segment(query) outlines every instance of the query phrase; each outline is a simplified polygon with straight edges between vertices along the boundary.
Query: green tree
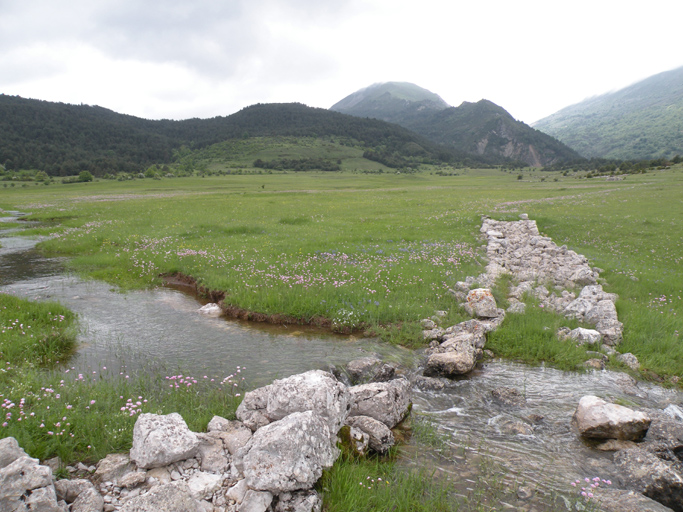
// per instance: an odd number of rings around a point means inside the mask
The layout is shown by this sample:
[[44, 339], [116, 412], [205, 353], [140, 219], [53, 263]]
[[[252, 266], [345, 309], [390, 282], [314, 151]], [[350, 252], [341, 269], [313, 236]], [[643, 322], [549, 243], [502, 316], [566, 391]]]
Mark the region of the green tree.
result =
[[78, 180], [80, 182], [88, 182], [93, 181], [93, 175], [88, 171], [82, 171], [79, 173]]

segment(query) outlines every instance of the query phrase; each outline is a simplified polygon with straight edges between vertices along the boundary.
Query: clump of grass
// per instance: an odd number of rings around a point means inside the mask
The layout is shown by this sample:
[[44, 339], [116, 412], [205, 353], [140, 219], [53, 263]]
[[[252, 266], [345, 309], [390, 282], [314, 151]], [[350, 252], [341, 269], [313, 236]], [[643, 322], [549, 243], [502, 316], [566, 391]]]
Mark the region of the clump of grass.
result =
[[4, 361], [6, 366], [50, 367], [72, 353], [76, 344], [75, 316], [70, 310], [54, 302], [32, 303], [7, 294], [0, 293], [0, 361]]
[[345, 458], [340, 458], [331, 469], [325, 471], [317, 487], [322, 496], [327, 511], [334, 512], [362, 511], [366, 512], [381, 511], [412, 512], [452, 512], [460, 510], [459, 504], [453, 501], [446, 484], [435, 478], [433, 474], [425, 470], [411, 471], [398, 467], [395, 462], [376, 459], [357, 460]]

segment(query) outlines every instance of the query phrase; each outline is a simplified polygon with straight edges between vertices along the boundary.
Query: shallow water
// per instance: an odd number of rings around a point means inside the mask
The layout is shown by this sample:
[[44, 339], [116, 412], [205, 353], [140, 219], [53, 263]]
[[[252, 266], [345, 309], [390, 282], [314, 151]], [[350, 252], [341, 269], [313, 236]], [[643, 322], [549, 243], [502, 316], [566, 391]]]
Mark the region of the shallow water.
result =
[[[279, 378], [313, 369], [342, 364], [373, 352], [413, 370], [420, 354], [367, 339], [336, 335], [300, 326], [275, 326], [202, 316], [196, 311], [203, 303], [188, 293], [168, 288], [120, 293], [104, 282], [84, 280], [65, 273], [60, 259], [42, 257], [34, 248], [37, 240], [19, 237], [4, 237], [0, 230], [0, 291], [31, 299], [58, 301], [77, 313], [82, 327], [79, 352], [67, 363], [81, 373], [105, 367], [170, 375], [179, 370], [196, 376], [226, 377], [239, 365], [249, 387], [261, 386]], [[659, 408], [683, 403], [682, 393], [647, 384], [630, 385], [621, 373], [602, 371], [582, 374], [565, 372], [542, 366], [534, 367], [507, 361], [491, 361], [440, 393], [415, 390], [413, 410], [435, 426], [443, 443], [439, 451], [411, 443], [405, 448], [406, 464], [426, 464], [451, 480], [459, 494], [467, 495], [476, 483], [495, 476], [530, 488], [538, 494], [526, 501], [506, 496], [511, 507], [524, 510], [554, 510], [548, 499], [553, 490], [570, 491], [569, 482], [579, 478], [599, 476], [620, 485], [620, 476], [612, 462], [612, 454], [597, 451], [582, 443], [569, 425], [579, 399], [589, 393], [645, 407]], [[491, 390], [500, 387], [514, 387], [526, 397], [525, 406], [502, 406], [492, 401]]]

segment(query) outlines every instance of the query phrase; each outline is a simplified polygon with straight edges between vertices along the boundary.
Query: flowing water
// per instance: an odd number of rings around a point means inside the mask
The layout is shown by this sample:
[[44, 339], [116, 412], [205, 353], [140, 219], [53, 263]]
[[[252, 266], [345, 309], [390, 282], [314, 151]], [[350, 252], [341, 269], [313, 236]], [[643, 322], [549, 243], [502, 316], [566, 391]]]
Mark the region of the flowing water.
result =
[[[41, 256], [34, 248], [38, 240], [7, 235], [10, 230], [0, 231], [0, 291], [35, 300], [57, 300], [78, 314], [82, 328], [79, 351], [67, 364], [81, 373], [105, 366], [133, 371], [173, 372], [178, 370], [195, 375], [227, 376], [240, 365], [249, 387], [264, 385], [277, 378], [348, 361], [374, 353], [414, 371], [421, 355], [417, 353], [370, 340], [330, 334], [319, 330], [297, 326], [273, 326], [203, 316], [197, 313], [202, 301], [188, 293], [169, 288], [119, 293], [106, 283], [83, 280], [64, 271], [63, 260]], [[592, 394], [643, 407], [661, 408], [683, 402], [682, 393], [643, 383], [635, 386], [622, 374], [606, 371], [579, 374], [503, 361], [492, 361], [439, 392], [414, 390], [414, 417], [432, 425], [431, 449], [422, 442], [409, 443], [406, 449], [408, 464], [426, 464], [451, 481], [459, 493], [470, 497], [477, 487], [496, 485], [491, 481], [502, 478], [508, 486], [504, 503], [517, 510], [554, 510], [548, 498], [554, 490], [569, 491], [569, 481], [585, 477], [599, 476], [619, 484], [620, 478], [612, 462], [612, 454], [600, 452], [582, 443], [571, 428], [570, 419], [581, 396]], [[503, 406], [492, 401], [491, 390], [508, 386], [519, 390], [527, 400], [524, 406]]]

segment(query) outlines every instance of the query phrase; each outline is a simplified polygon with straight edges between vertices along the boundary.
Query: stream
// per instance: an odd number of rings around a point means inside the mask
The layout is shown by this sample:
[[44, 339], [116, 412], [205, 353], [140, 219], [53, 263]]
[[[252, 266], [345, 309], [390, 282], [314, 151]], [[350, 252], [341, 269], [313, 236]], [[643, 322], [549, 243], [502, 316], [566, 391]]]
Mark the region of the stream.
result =
[[[105, 366], [132, 373], [142, 371], [171, 375], [178, 371], [197, 376], [226, 377], [239, 365], [249, 388], [265, 385], [274, 379], [343, 363], [375, 353], [414, 372], [421, 354], [368, 339], [331, 334], [317, 329], [299, 326], [276, 326], [202, 316], [196, 312], [203, 303], [189, 292], [168, 287], [123, 293], [100, 281], [86, 281], [65, 271], [63, 259], [43, 257], [34, 247], [40, 240], [16, 235], [17, 229], [2, 230], [1, 221], [17, 221], [18, 211], [15, 216], [0, 218], [0, 291], [33, 300], [54, 300], [77, 312], [81, 327], [78, 351], [67, 365], [79, 372], [96, 371]], [[662, 408], [683, 402], [683, 393], [641, 382], [635, 387], [625, 375], [611, 371], [565, 372], [543, 366], [532, 366], [497, 359], [486, 363], [438, 393], [414, 389], [414, 417], [432, 425], [437, 437], [435, 443], [409, 442], [404, 448], [405, 464], [431, 468], [450, 480], [456, 492], [466, 497], [476, 485], [492, 486], [491, 479], [503, 479], [509, 488], [501, 502], [502, 509], [534, 511], [558, 510], [550, 501], [554, 491], [569, 495], [571, 481], [596, 476], [611, 480], [617, 488], [621, 481], [610, 452], [600, 452], [584, 444], [571, 429], [570, 420], [581, 396], [591, 394], [627, 403], [635, 407]], [[491, 391], [500, 387], [511, 387], [521, 391], [527, 400], [524, 406], [501, 406], [492, 400]]]

